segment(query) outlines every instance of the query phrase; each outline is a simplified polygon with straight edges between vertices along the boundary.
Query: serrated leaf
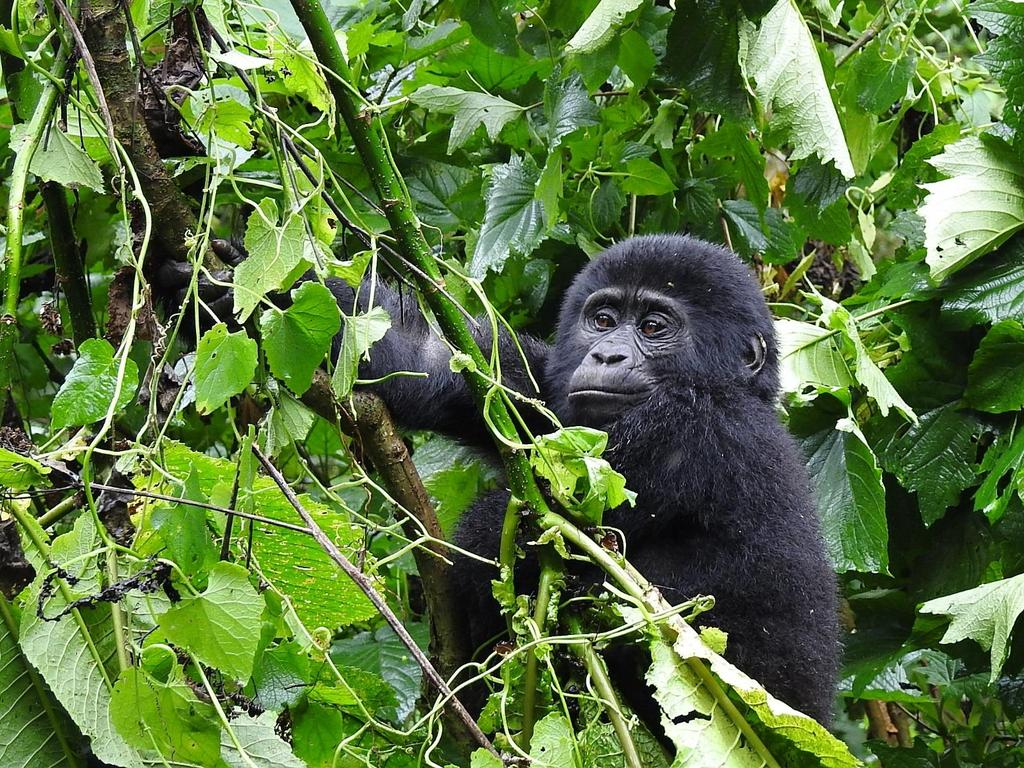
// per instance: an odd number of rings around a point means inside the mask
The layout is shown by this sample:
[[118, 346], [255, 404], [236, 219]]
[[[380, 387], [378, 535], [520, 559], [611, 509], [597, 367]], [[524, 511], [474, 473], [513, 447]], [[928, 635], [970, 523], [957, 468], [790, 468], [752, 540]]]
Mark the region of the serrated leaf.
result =
[[948, 286], [942, 306], [943, 313], [969, 323], [998, 323], [1004, 320], [1024, 320], [1024, 240], [1015, 238], [1000, 249], [1000, 253], [983, 263], [984, 269], [958, 275]]
[[[44, 135], [42, 140], [36, 147], [29, 164], [29, 170], [43, 181], [50, 182], [73, 189], [87, 187], [99, 193], [105, 192], [102, 174], [97, 163], [63, 131], [52, 126]], [[28, 127], [25, 123], [13, 126], [10, 139], [11, 148], [20, 153], [25, 150]]]
[[840, 349], [838, 335], [833, 331], [808, 323], [787, 319], [778, 319], [775, 323], [780, 349], [780, 374], [782, 390], [799, 394], [808, 385], [831, 390], [844, 389], [854, 384], [853, 375]]
[[537, 768], [580, 768], [575, 747], [575, 737], [571, 723], [560, 713], [554, 712], [547, 715], [535, 724], [533, 737], [530, 743], [530, 755], [531, 765]]
[[633, 158], [625, 164], [625, 177], [620, 180], [620, 186], [624, 192], [641, 196], [654, 196], [668, 194], [675, 190], [675, 185], [669, 175], [663, 168], [647, 158]]
[[851, 157], [813, 39], [800, 12], [791, 0], [780, 0], [763, 19], [758, 30], [750, 35], [745, 70], [754, 83], [754, 91], [761, 104], [772, 109], [773, 128], [783, 127], [793, 151], [790, 159], [801, 159], [816, 153], [823, 162], [831, 161], [847, 179], [855, 175]]
[[456, 18], [466, 20], [477, 39], [494, 50], [507, 54], [513, 54], [517, 49], [517, 31], [513, 9], [507, 0], [456, 0], [455, 5], [457, 12]]
[[12, 491], [21, 491], [38, 484], [46, 484], [45, 476], [51, 472], [49, 468], [41, 464], [30, 457], [15, 453], [0, 446], [0, 485]]
[[479, 125], [483, 125], [490, 139], [496, 141], [504, 125], [525, 112], [523, 107], [496, 96], [484, 93], [463, 90], [455, 87], [427, 85], [412, 93], [409, 98], [412, 102], [428, 110], [454, 115], [448, 143], [448, 154], [452, 153], [464, 144]]
[[911, 54], [903, 54], [899, 50], [887, 51], [877, 41], [862, 49], [855, 59], [853, 65], [853, 76], [849, 85], [856, 92], [858, 104], [871, 114], [883, 114], [894, 104], [905, 96], [907, 87], [916, 68], [916, 58]]
[[991, 523], [995, 523], [1003, 517], [1012, 499], [1020, 496], [1024, 477], [1024, 430], [1018, 427], [1015, 433], [1001, 433], [986, 451], [981, 469], [984, 479], [974, 494], [974, 508], [986, 515]]
[[129, 667], [121, 673], [111, 693], [111, 715], [120, 733], [135, 747], [148, 750], [157, 749], [161, 755], [205, 765], [215, 764], [220, 754], [220, 732], [214, 708], [208, 703], [200, 701], [192, 690], [184, 681], [180, 666], [175, 665], [173, 678], [166, 683], [158, 681], [139, 668]]
[[544, 100], [544, 113], [547, 126], [547, 137], [549, 149], [554, 150], [561, 142], [562, 138], [583, 127], [599, 124], [599, 111], [597, 105], [591, 99], [581, 76], [577, 71], [564, 80], [549, 79], [545, 85]]
[[1002, 413], [1024, 408], [1024, 328], [1019, 321], [1009, 320], [993, 326], [982, 340], [970, 364], [965, 399], [970, 405], [980, 410], [992, 413]]
[[[39, 572], [36, 579], [18, 598], [22, 609], [19, 642], [24, 655], [40, 674], [53, 693], [84, 735], [89, 738], [92, 752], [103, 763], [124, 768], [142, 768], [144, 764], [141, 754], [126, 742], [116, 729], [111, 714], [107, 670], [116, 667], [115, 637], [112, 624], [110, 606], [106, 604], [78, 610], [81, 622], [73, 615], [66, 615], [55, 621], [43, 620], [36, 611], [40, 606], [46, 616], [57, 616], [69, 603], [61, 590], [54, 590], [39, 603], [47, 573]], [[72, 530], [55, 539], [53, 546], [67, 552], [97, 552], [98, 535], [89, 515], [82, 515], [89, 523], [76, 524]], [[70, 599], [84, 598], [98, 582], [99, 576], [95, 558], [81, 560], [79, 575], [85, 578], [73, 586], [67, 585]]]
[[225, 730], [221, 735], [221, 759], [231, 768], [307, 768], [307, 764], [294, 755], [289, 744], [278, 735], [276, 727], [277, 717], [274, 713], [264, 712], [255, 718], [243, 712], [232, 718], [228, 725], [235, 737], [234, 741]]
[[888, 573], [888, 531], [882, 475], [875, 456], [854, 424], [844, 419], [835, 429], [825, 430], [802, 440], [807, 461], [808, 473], [813, 480], [827, 550], [836, 572], [855, 571], [877, 573]]
[[312, 263], [308, 255], [310, 249], [302, 217], [299, 213], [290, 213], [281, 227], [277, 224], [279, 216], [276, 202], [270, 198], [264, 198], [248, 220], [244, 241], [247, 257], [234, 271], [234, 310], [240, 323], [245, 321], [268, 292], [287, 289]]
[[920, 612], [950, 616], [950, 624], [940, 643], [954, 643], [967, 639], [973, 640], [990, 652], [990, 683], [997, 679], [1009, 653], [1009, 639], [1015, 623], [1024, 609], [1024, 575], [1019, 575], [994, 582], [948, 596], [931, 600], [921, 605]]
[[544, 239], [544, 212], [542, 204], [534, 195], [540, 174], [533, 159], [528, 155], [523, 158], [513, 154], [508, 164], [494, 166], [486, 194], [486, 208], [484, 220], [469, 266], [469, 272], [474, 277], [481, 278], [489, 271], [499, 272], [507, 259], [513, 254], [529, 255]]
[[359, 362], [367, 356], [373, 344], [382, 339], [391, 327], [391, 320], [384, 308], [378, 305], [370, 308], [366, 313], [358, 314], [345, 318], [342, 333], [342, 344], [332, 377], [332, 389], [339, 398], [347, 397], [357, 377]]
[[0, 601], [4, 601], [0, 618], [0, 684], [0, 764], [7, 768], [35, 768], [40, 765], [55, 768], [78, 768], [83, 764], [75, 744], [79, 738], [71, 721], [25, 657], [18, 643], [18, 626], [13, 607], [0, 595]]
[[223, 405], [233, 396], [239, 394], [252, 380], [257, 366], [257, 346], [255, 341], [248, 338], [244, 330], [229, 334], [225, 323], [219, 323], [204, 334], [197, 345], [195, 363], [195, 386], [197, 410], [201, 413], [210, 413]]
[[978, 0], [969, 5], [970, 15], [989, 31], [992, 36], [986, 43], [984, 50], [972, 58], [986, 68], [1001, 85], [1006, 95], [1006, 103], [1001, 118], [1016, 132], [1015, 143], [1019, 141], [1019, 134], [1022, 127], [1022, 105], [1024, 101], [1024, 63], [1021, 53], [1024, 42], [1024, 20], [1021, 16], [1018, 4], [1009, 0]]
[[925, 219], [925, 243], [928, 253], [926, 260], [936, 281], [946, 278], [997, 247], [1024, 225], [1024, 167], [1007, 144], [994, 136], [970, 136], [944, 148], [944, 152], [927, 161], [950, 178], [923, 185], [928, 194], [918, 213]]
[[285, 310], [268, 309], [262, 316], [260, 323], [263, 347], [273, 374], [284, 381], [290, 389], [301, 396], [310, 386], [314, 372], [324, 360], [330, 348], [332, 340], [340, 328], [341, 317], [337, 302], [329, 289], [319, 282], [305, 282], [292, 292], [292, 304]]
[[977, 419], [968, 412], [960, 410], [955, 402], [921, 414], [917, 424], [899, 426], [878, 451], [883, 467], [896, 476], [903, 487], [918, 494], [920, 512], [925, 525], [929, 526], [944, 515], [947, 508], [957, 502], [961, 490], [974, 482], [976, 472], [974, 460], [977, 450], [974, 442], [981, 433], [981, 426]]
[[644, 0], [601, 0], [566, 45], [566, 52], [573, 54], [591, 54], [601, 49], [613, 39], [616, 33], [632, 12], [644, 5]]
[[51, 425], [53, 429], [90, 424], [105, 418], [116, 395], [115, 413], [131, 402], [138, 387], [138, 367], [133, 359], [124, 359], [124, 374], [118, 390], [118, 375], [122, 361], [114, 358], [114, 349], [105, 339], [87, 339], [80, 347], [79, 356], [53, 401]]
[[264, 602], [249, 582], [247, 569], [234, 563], [220, 562], [210, 568], [208, 586], [200, 595], [184, 599], [159, 617], [158, 624], [168, 641], [195, 654], [200, 661], [216, 668], [235, 680], [246, 682], [251, 674], [259, 640]]

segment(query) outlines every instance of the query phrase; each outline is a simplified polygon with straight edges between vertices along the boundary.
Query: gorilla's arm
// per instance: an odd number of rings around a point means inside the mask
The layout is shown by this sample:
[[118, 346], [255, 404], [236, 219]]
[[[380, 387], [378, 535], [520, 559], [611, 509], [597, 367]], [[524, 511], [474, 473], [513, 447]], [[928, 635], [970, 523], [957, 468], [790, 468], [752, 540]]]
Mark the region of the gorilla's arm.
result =
[[[371, 294], [370, 285], [365, 281], [357, 294], [343, 281], [331, 279], [326, 282], [344, 313], [351, 314], [356, 300], [360, 311], [367, 311], [372, 303], [385, 309], [391, 319], [391, 330], [369, 350], [369, 359], [361, 364], [358, 376], [365, 380], [380, 379], [401, 371], [426, 373], [427, 377], [393, 376], [367, 387], [383, 399], [398, 422], [405, 428], [427, 429], [483, 444], [489, 444], [485, 424], [462, 375], [453, 371], [450, 365], [451, 351], [430, 327], [412, 294], [396, 290], [378, 280]], [[498, 346], [502, 380], [506, 386], [527, 397], [542, 398], [544, 394], [536, 389], [530, 375], [532, 371], [539, 387], [549, 351], [548, 344], [525, 334], [517, 335], [519, 348], [506, 329], [500, 328]], [[486, 318], [481, 318], [470, 329], [485, 358], [490, 358], [492, 346], [491, 328]], [[519, 410], [529, 422], [531, 409], [524, 406]]]

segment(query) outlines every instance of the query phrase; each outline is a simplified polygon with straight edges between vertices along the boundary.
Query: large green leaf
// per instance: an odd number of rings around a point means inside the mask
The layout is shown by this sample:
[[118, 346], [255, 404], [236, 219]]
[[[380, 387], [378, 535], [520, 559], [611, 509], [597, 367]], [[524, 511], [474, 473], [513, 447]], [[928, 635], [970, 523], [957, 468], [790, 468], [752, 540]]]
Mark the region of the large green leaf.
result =
[[76, 743], [78, 737], [71, 722], [38, 673], [25, 658], [18, 644], [18, 630], [16, 612], [4, 597], [0, 596], [0, 693], [0, 764], [7, 768], [36, 768], [41, 765], [56, 768], [79, 768], [82, 762]]
[[1024, 102], [1024, 18], [1019, 3], [1012, 0], [976, 0], [969, 5], [970, 14], [993, 35], [986, 43], [985, 49], [973, 59], [988, 69], [1005, 91], [1007, 102], [1001, 118], [1016, 132], [1015, 143], [1020, 142], [1020, 132], [1023, 127], [1021, 106]]
[[336, 301], [330, 290], [320, 283], [306, 282], [292, 292], [292, 304], [286, 310], [268, 309], [261, 317], [261, 329], [263, 345], [272, 373], [284, 381], [296, 394], [301, 395], [310, 387], [313, 374], [323, 361], [340, 326], [340, 312]]
[[[80, 147], [71, 140], [65, 132], [54, 127], [46, 133], [44, 139], [36, 148], [30, 162], [29, 170], [43, 181], [53, 182], [63, 187], [74, 189], [86, 187], [102, 193], [104, 189], [103, 176], [97, 163]], [[15, 125], [10, 138], [12, 148], [20, 152], [27, 136], [27, 125]]]
[[234, 735], [234, 739], [226, 732], [221, 733], [221, 758], [229, 768], [306, 768], [307, 764], [294, 755], [290, 746], [277, 732], [277, 716], [270, 712], [265, 712], [256, 717], [243, 713], [233, 717], [228, 726]]
[[1024, 167], [1008, 145], [992, 135], [967, 137], [946, 147], [941, 154], [929, 159], [929, 163], [950, 178], [924, 185], [928, 194], [919, 212], [925, 221], [927, 260], [933, 279], [941, 281], [997, 247], [1024, 225]]
[[[80, 347], [79, 356], [53, 401], [51, 426], [55, 429], [88, 424], [103, 419], [110, 410], [116, 394], [116, 404], [112, 407], [115, 414], [133, 400], [138, 384], [138, 367], [133, 359], [115, 359], [113, 347], [105, 339], [87, 339]], [[123, 376], [118, 376], [123, 365]]]
[[359, 364], [368, 354], [373, 344], [382, 339], [391, 327], [391, 320], [384, 308], [380, 306], [373, 306], [366, 312], [345, 318], [342, 333], [342, 342], [332, 379], [332, 389], [339, 398], [347, 397], [357, 377]]
[[781, 381], [783, 390], [787, 392], [800, 393], [808, 386], [829, 390], [841, 390], [853, 385], [854, 378], [839, 346], [840, 338], [837, 332], [808, 323], [787, 319], [778, 319], [775, 324], [780, 346]]
[[257, 343], [248, 337], [243, 329], [231, 334], [224, 323], [219, 323], [203, 335], [196, 348], [195, 373], [196, 406], [199, 413], [210, 413], [224, 405], [232, 397], [240, 393], [252, 380], [255, 373], [257, 361]]
[[466, 142], [478, 126], [483, 125], [492, 141], [496, 140], [502, 129], [507, 123], [522, 114], [526, 109], [504, 99], [484, 93], [463, 90], [455, 87], [428, 85], [411, 94], [410, 99], [416, 104], [428, 110], [452, 115], [453, 119], [448, 144], [448, 153], [452, 153]]
[[560, 144], [563, 138], [579, 128], [599, 124], [599, 109], [590, 96], [579, 73], [573, 73], [563, 80], [549, 79], [545, 86], [544, 99], [544, 113], [546, 124], [548, 145], [552, 150]]
[[885, 491], [876, 457], [854, 424], [844, 419], [835, 428], [822, 431], [803, 440], [809, 474], [814, 483], [819, 512], [822, 517], [826, 546], [834, 567], [838, 572], [853, 571], [884, 573], [888, 571], [888, 531], [885, 507]]
[[601, 0], [566, 46], [567, 53], [590, 54], [602, 48], [612, 40], [616, 32], [629, 17], [644, 4], [644, 0]]
[[1000, 249], [999, 253], [978, 266], [985, 268], [961, 273], [952, 280], [945, 295], [943, 309], [945, 314], [968, 323], [994, 323], [1014, 319], [1024, 322], [1024, 239], [1014, 238]]
[[[116, 729], [112, 718], [110, 686], [116, 667], [115, 639], [110, 606], [102, 603], [96, 607], [80, 609], [55, 620], [48, 620], [39, 615], [39, 609], [48, 617], [55, 617], [68, 606], [68, 597], [75, 599], [86, 596], [98, 587], [99, 579], [96, 557], [80, 559], [74, 575], [79, 580], [73, 585], [67, 584], [67, 596], [61, 589], [49, 590], [46, 570], [41, 569], [33, 582], [18, 598], [22, 608], [19, 641], [25, 657], [40, 674], [54, 695], [90, 742], [91, 751], [104, 763], [125, 768], [143, 768], [141, 754], [126, 742]], [[96, 552], [98, 535], [90, 515], [82, 515], [70, 532], [61, 535], [53, 542], [52, 555], [60, 561], [70, 560], [69, 555]]]
[[544, 212], [542, 203], [537, 199], [535, 193], [540, 174], [533, 159], [528, 155], [522, 158], [514, 154], [508, 163], [494, 167], [486, 195], [486, 213], [469, 267], [470, 274], [481, 279], [488, 270], [499, 271], [511, 254], [530, 254], [544, 238]]
[[967, 388], [965, 392], [965, 400], [976, 409], [994, 413], [1015, 411], [1024, 407], [1024, 328], [1019, 321], [1009, 320], [993, 326], [983, 339], [969, 367]]
[[1009, 653], [1009, 639], [1015, 623], [1024, 609], [1024, 574], [925, 602], [920, 608], [921, 613], [942, 614], [950, 616], [950, 624], [941, 641], [945, 643], [955, 643], [968, 638], [974, 640], [985, 649], [990, 650], [990, 681], [996, 681]]
[[270, 198], [264, 198], [248, 220], [244, 242], [248, 256], [234, 271], [234, 310], [240, 322], [244, 322], [268, 292], [287, 289], [312, 263], [312, 246], [308, 240], [302, 217], [298, 212], [289, 212], [283, 225], [278, 224], [279, 214], [276, 202]]
[[929, 526], [944, 515], [947, 508], [958, 500], [961, 491], [975, 480], [976, 469], [973, 457], [977, 454], [975, 443], [982, 430], [980, 422], [970, 412], [961, 410], [955, 402], [921, 414], [917, 424], [897, 426], [877, 450], [884, 469], [896, 476], [903, 487], [918, 494], [920, 513], [925, 524]]
[[210, 569], [208, 586], [200, 595], [184, 599], [159, 617], [159, 626], [169, 642], [193, 652], [200, 661], [216, 668], [235, 680], [246, 682], [251, 674], [260, 634], [260, 619], [264, 606], [262, 599], [248, 581], [248, 573], [241, 565], [221, 561]]
[[798, 159], [816, 154], [824, 162], [832, 161], [846, 179], [854, 176], [853, 163], [813, 39], [802, 16], [792, 0], [780, 0], [762, 20], [760, 27], [749, 36], [745, 72], [753, 80], [755, 95], [764, 106], [772, 108], [773, 128], [782, 126], [793, 149], [791, 158]]

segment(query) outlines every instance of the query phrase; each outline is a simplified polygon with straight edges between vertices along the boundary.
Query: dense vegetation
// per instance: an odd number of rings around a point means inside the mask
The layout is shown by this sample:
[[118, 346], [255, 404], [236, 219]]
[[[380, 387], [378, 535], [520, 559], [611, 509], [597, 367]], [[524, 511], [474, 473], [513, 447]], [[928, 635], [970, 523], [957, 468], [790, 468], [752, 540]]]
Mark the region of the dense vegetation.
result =
[[[0, 765], [345, 766], [498, 765], [529, 757], [535, 766], [854, 766], [1007, 768], [1024, 764], [1024, 652], [1011, 634], [1024, 604], [1024, 147], [1024, 6], [1011, 0], [801, 0], [587, 0], [530, 4], [519, 0], [267, 0], [235, 2], [0, 0], [0, 178], [3, 306], [0, 318]], [[718, 655], [728, 638], [694, 631], [682, 620], [710, 603], [700, 598], [673, 612], [590, 526], [628, 495], [593, 431], [565, 430], [524, 445], [512, 410], [525, 407], [499, 386], [490, 353], [468, 342], [469, 316], [548, 337], [563, 288], [588, 257], [630, 234], [681, 231], [726, 244], [750, 262], [778, 319], [787, 391], [781, 414], [803, 447], [844, 598], [845, 664], [833, 734], [777, 703]], [[435, 319], [502, 448], [504, 468], [441, 435], [396, 432], [381, 404], [358, 389], [358, 365], [393, 322], [380, 307], [343, 318], [321, 280], [373, 275], [403, 283]], [[494, 592], [512, 615], [513, 639], [471, 666], [454, 615], [442, 544], [474, 497], [504, 480], [527, 508], [548, 559], [539, 594], [503, 569]], [[651, 683], [668, 716], [673, 758], [617, 704], [598, 652], [620, 635], [652, 648]], [[611, 593], [559, 612], [561, 559], [586, 555], [607, 571]], [[442, 693], [483, 674], [493, 691], [476, 730]], [[233, 236], [249, 255], [232, 273], [221, 261]], [[179, 297], [166, 279], [173, 264], [187, 265]], [[209, 308], [230, 288], [232, 323]], [[336, 360], [330, 340], [344, 329]]]

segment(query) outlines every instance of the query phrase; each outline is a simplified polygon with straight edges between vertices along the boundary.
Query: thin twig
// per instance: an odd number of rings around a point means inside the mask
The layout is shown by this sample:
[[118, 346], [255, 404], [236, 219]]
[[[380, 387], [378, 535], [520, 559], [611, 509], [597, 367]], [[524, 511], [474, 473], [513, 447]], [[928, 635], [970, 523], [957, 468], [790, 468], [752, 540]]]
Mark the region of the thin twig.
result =
[[68, 9], [63, 0], [54, 0], [55, 5], [66, 24], [74, 40], [79, 55], [93, 89], [100, 112], [103, 118], [107, 134], [110, 154], [115, 165], [119, 165], [121, 161], [117, 146], [111, 114], [106, 99], [105, 94], [90, 51], [80, 29]]
[[445, 699], [445, 703], [466, 727], [480, 746], [498, 757], [498, 752], [423, 652], [402, 623], [367, 577], [359, 571], [322, 530], [312, 516], [304, 507], [279, 471], [254, 443], [252, 450], [267, 472], [309, 528], [315, 540], [366, 596], [406, 647], [415, 660], [434, 689]]

